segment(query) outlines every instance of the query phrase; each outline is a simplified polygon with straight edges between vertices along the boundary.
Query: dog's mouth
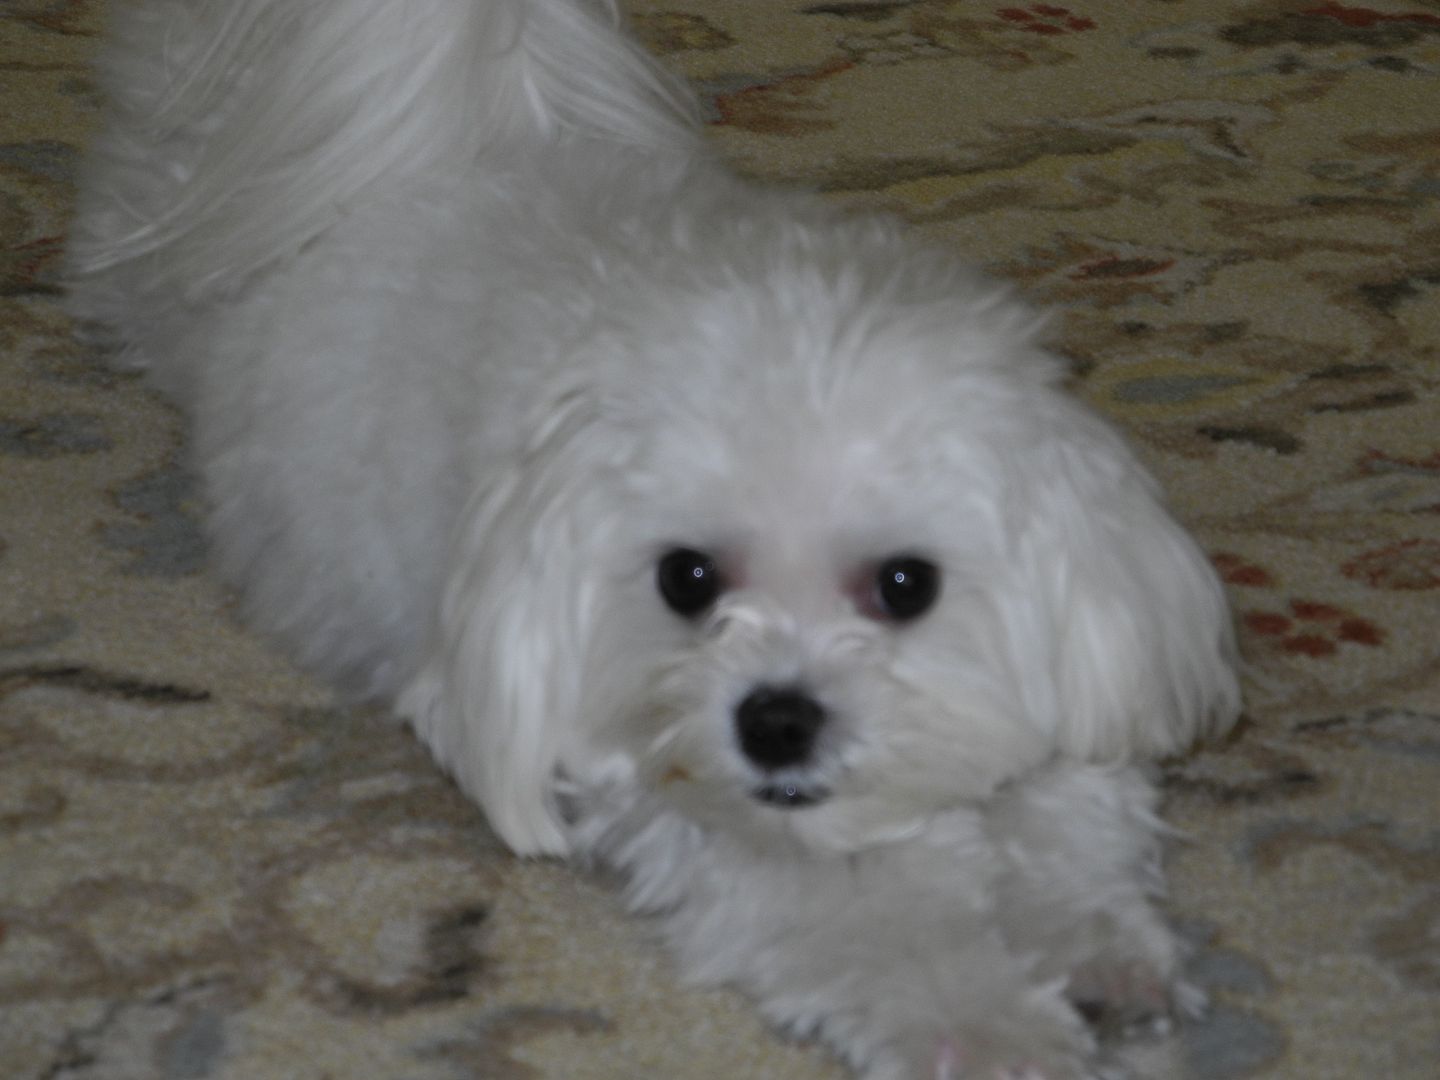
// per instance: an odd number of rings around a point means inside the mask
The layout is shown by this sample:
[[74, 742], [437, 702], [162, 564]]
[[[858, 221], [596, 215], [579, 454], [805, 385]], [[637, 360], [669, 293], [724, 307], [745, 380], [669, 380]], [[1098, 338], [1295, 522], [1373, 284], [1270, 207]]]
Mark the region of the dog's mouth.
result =
[[781, 809], [799, 809], [816, 805], [829, 797], [830, 792], [823, 787], [809, 788], [793, 782], [775, 782], [762, 785], [751, 794], [757, 801]]

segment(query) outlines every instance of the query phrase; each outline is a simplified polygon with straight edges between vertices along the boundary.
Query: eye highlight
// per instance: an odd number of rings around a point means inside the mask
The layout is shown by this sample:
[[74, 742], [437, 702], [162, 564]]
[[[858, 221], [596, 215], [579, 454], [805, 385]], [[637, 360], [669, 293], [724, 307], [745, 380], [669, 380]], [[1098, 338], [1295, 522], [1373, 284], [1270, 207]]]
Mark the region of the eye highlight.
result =
[[940, 593], [941, 573], [938, 567], [928, 560], [912, 555], [898, 555], [885, 560], [877, 568], [875, 582], [875, 602], [880, 612], [890, 618], [901, 621], [912, 620], [922, 615], [933, 606]]
[[676, 548], [663, 555], [657, 565], [656, 581], [658, 589], [667, 606], [677, 614], [687, 617], [698, 615], [710, 607], [724, 590], [725, 583], [713, 557], [704, 552], [688, 548]]

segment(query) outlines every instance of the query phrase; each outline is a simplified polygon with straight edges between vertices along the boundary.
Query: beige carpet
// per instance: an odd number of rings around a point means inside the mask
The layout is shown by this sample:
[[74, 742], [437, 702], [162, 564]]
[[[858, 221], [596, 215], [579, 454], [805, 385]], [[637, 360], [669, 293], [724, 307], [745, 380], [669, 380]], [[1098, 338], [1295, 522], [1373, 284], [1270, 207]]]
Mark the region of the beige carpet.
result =
[[[1229, 581], [1249, 663], [1249, 719], [1232, 741], [1167, 770], [1171, 816], [1195, 837], [1174, 857], [1174, 912], [1200, 947], [1193, 974], [1216, 998], [1210, 1018], [1186, 1029], [1161, 1077], [1426, 1080], [1440, 1075], [1440, 107], [1440, 2], [1381, 0], [1366, 8], [1319, 0], [1137, 0], [1009, 7], [972, 0], [636, 0], [644, 38], [699, 84], [723, 149], [748, 173], [824, 189], [848, 204], [888, 207], [1067, 312], [1057, 336], [1081, 372], [1080, 391], [1133, 433]], [[134, 377], [108, 373], [70, 339], [55, 276], [76, 157], [96, 105], [89, 73], [101, 0], [5, 0], [0, 18], [0, 1076], [18, 1080], [584, 1078], [814, 1078], [840, 1075], [819, 1051], [777, 1040], [733, 994], [679, 989], [640, 925], [621, 918], [605, 886], [559, 865], [513, 862], [407, 736], [381, 716], [349, 714], [232, 620], [230, 598], [205, 574], [178, 416]]]

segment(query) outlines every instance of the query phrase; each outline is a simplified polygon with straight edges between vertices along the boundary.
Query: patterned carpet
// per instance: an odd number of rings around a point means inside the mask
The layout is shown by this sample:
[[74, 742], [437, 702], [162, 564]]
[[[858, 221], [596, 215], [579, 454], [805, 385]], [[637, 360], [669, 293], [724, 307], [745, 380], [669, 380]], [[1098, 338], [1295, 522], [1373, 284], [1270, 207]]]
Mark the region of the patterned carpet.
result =
[[[1440, 2], [1384, 0], [1362, 7], [1322, 0], [1119, 0], [1011, 6], [967, 0], [637, 0], [631, 7], [644, 39], [699, 85], [721, 147], [746, 172], [893, 211], [1064, 311], [1056, 336], [1078, 367], [1080, 391], [1131, 431], [1229, 582], [1248, 661], [1248, 718], [1234, 738], [1166, 770], [1170, 816], [1192, 836], [1173, 857], [1174, 913], [1198, 946], [1193, 975], [1216, 999], [1209, 1017], [1144, 1058], [1155, 1079], [1420, 1080], [1440, 1075], [1440, 321]], [[841, 1075], [820, 1051], [776, 1039], [735, 995], [678, 988], [642, 925], [621, 918], [606, 884], [559, 865], [512, 861], [402, 729], [380, 715], [348, 713], [232, 619], [231, 598], [206, 576], [177, 414], [133, 376], [108, 372], [71, 340], [55, 280], [76, 157], [96, 108], [88, 67], [104, 5], [98, 0], [5, 0], [0, 18], [0, 1074], [18, 1080], [241, 1078], [815, 1078]]]

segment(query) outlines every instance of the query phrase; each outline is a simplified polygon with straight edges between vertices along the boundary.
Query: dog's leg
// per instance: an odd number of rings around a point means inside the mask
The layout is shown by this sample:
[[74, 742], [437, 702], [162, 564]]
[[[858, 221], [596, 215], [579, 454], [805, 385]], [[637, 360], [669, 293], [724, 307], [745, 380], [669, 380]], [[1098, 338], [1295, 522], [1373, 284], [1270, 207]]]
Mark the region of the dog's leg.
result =
[[1155, 905], [1164, 892], [1160, 865], [1165, 827], [1154, 814], [1155, 790], [1137, 770], [1057, 764], [1006, 793], [987, 814], [987, 827], [998, 850], [1006, 853], [1008, 866], [999, 886], [1004, 933], [1016, 948], [1044, 956], [1043, 976], [1067, 980], [1067, 995], [1087, 1013], [1128, 1024], [1178, 1012], [1193, 1014], [1203, 1006], [1203, 995], [1181, 979], [1182, 951], [1177, 937]]
[[[1093, 1037], [1064, 991], [1065, 977], [1041, 975], [1041, 959], [1016, 952], [1004, 934], [994, 889], [1006, 863], [983, 834], [978, 813], [957, 811], [932, 824], [923, 836], [844, 857], [820, 858], [745, 851], [718, 838], [681, 843], [681, 827], [665, 842], [660, 820], [650, 819], [644, 851], [632, 841], [605, 853], [608, 861], [631, 874], [631, 887], [649, 899], [634, 906], [657, 911], [682, 968], [696, 982], [733, 984], [754, 998], [771, 1022], [801, 1037], [820, 1037], [869, 1080], [929, 1080], [946, 1077], [986, 1080], [1080, 1080], [1094, 1048]], [[667, 867], [664, 883], [656, 879], [656, 867]]]
[[1019, 961], [994, 933], [907, 961], [888, 977], [874, 979], [873, 1023], [892, 1030], [869, 1068], [861, 1074], [868, 1080], [1082, 1080], [1095, 1049], [1093, 1038], [1057, 982], [1037, 985], [1030, 979], [1029, 964]]

